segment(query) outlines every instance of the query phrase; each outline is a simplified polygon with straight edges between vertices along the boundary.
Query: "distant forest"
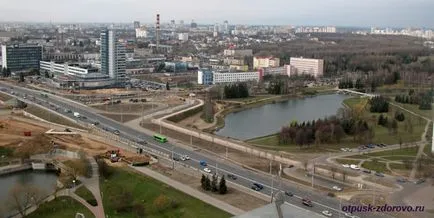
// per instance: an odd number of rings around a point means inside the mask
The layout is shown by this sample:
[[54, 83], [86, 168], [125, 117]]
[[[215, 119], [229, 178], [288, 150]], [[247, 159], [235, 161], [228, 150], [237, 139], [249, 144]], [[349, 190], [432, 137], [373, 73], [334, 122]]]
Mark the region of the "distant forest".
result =
[[425, 72], [430, 74], [434, 72], [434, 63], [430, 56], [434, 55], [433, 50], [423, 46], [423, 40], [418, 38], [402, 36], [359, 35], [349, 34], [310, 34], [310, 37], [316, 37], [319, 41], [312, 41], [306, 34], [298, 35], [300, 39], [274, 44], [253, 44], [251, 47], [255, 55], [274, 55], [280, 58], [281, 65], [289, 64], [290, 57], [301, 56], [308, 58], [317, 58], [325, 60], [325, 73], [329, 76], [341, 75], [347, 72], [374, 72], [390, 73], [399, 72]]

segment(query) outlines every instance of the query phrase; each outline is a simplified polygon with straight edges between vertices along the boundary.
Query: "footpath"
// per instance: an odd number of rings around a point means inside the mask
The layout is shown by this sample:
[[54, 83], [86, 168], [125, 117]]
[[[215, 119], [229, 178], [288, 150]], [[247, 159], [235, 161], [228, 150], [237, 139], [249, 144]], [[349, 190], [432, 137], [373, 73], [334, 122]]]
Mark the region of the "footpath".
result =
[[207, 203], [227, 212], [234, 215], [240, 215], [246, 212], [242, 210], [222, 201], [216, 199], [195, 189], [188, 186], [170, 178], [160, 174], [145, 167], [137, 167], [129, 166], [139, 172], [160, 181], [176, 189], [196, 198]]

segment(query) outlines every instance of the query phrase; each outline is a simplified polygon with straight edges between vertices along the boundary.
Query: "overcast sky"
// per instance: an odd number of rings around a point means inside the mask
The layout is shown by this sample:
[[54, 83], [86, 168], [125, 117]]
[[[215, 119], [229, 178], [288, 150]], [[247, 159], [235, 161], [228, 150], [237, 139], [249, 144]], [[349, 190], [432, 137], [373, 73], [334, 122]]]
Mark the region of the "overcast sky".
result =
[[0, 0], [0, 21], [69, 22], [130, 22], [137, 20], [147, 24], [153, 22], [156, 13], [161, 13], [161, 22], [168, 22], [173, 19], [177, 21], [184, 20], [187, 24], [193, 19], [198, 23], [221, 23], [226, 19], [232, 24], [265, 24], [288, 25], [325, 25], [348, 26], [377, 26], [416, 27], [434, 27], [434, 0], [212, 0], [83, 0]]

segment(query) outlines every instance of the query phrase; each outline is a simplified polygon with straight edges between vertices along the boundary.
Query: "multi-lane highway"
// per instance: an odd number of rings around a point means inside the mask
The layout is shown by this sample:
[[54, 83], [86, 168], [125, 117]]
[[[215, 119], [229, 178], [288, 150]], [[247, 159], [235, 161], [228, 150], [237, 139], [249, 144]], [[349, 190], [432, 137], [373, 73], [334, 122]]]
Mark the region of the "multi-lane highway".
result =
[[[272, 182], [274, 185], [274, 192], [278, 190], [286, 191], [294, 193], [293, 197], [286, 196], [286, 202], [300, 207], [302, 198], [309, 198], [313, 202], [313, 207], [304, 207], [315, 212], [320, 213], [324, 210], [328, 210], [332, 212], [334, 217], [339, 217], [340, 210], [341, 206], [350, 204], [344, 201], [340, 202], [339, 200], [311, 190], [301, 188], [295, 184], [283, 181], [280, 182], [272, 181], [271, 176], [264, 173], [257, 173], [233, 164], [218, 157], [214, 158], [203, 154], [174, 145], [170, 143], [161, 143], [154, 141], [152, 136], [146, 135], [142, 131], [125, 126], [120, 123], [95, 113], [94, 110], [83, 105], [61, 97], [49, 94], [48, 97], [42, 97], [39, 91], [33, 90], [4, 83], [0, 83], [0, 88], [6, 88], [5, 91], [17, 97], [23, 99], [23, 95], [27, 95], [26, 101], [30, 103], [38, 104], [49, 109], [51, 103], [61, 108], [57, 112], [73, 119], [78, 119], [72, 115], [74, 114], [67, 111], [68, 109], [81, 115], [99, 121], [100, 125], [98, 125], [100, 128], [107, 127], [120, 131], [120, 136], [134, 141], [138, 139], [145, 139], [148, 143], [142, 145], [171, 155], [172, 153], [176, 156], [183, 155], [187, 155], [192, 159], [182, 162], [193, 167], [203, 169], [204, 167], [199, 164], [199, 161], [206, 161], [208, 167], [213, 173], [216, 172], [221, 175], [231, 174], [236, 175], [237, 180], [226, 179], [241, 185], [250, 188], [254, 182], [263, 184], [264, 188], [259, 192], [271, 196], [271, 190]], [[364, 213], [356, 215], [360, 217], [387, 217], [386, 215]], [[83, 122], [92, 122], [84, 119]]]

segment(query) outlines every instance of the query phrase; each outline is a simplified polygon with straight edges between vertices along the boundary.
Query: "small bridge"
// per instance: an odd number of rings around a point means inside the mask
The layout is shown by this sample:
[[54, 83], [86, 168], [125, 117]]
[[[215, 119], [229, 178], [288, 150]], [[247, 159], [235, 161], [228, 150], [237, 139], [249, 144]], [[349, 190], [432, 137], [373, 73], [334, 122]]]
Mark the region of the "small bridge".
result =
[[337, 93], [343, 93], [354, 94], [363, 96], [371, 98], [373, 97], [380, 96], [377, 94], [370, 94], [356, 91], [348, 89], [338, 89]]

